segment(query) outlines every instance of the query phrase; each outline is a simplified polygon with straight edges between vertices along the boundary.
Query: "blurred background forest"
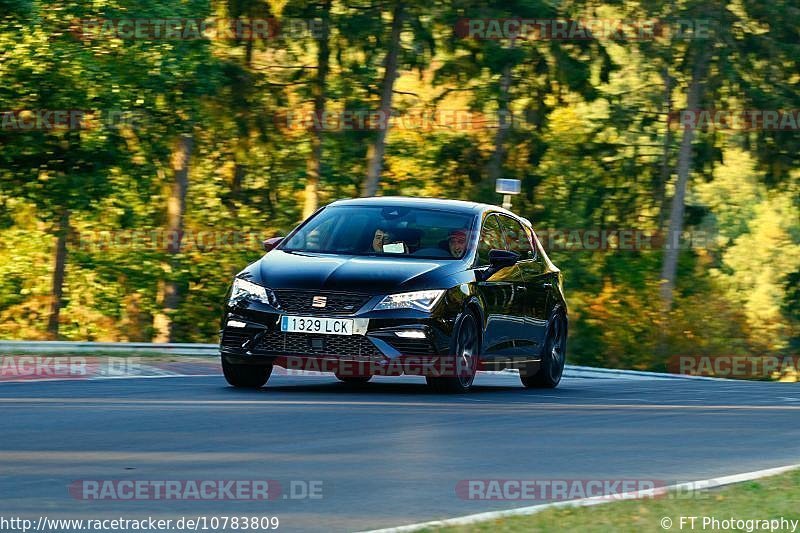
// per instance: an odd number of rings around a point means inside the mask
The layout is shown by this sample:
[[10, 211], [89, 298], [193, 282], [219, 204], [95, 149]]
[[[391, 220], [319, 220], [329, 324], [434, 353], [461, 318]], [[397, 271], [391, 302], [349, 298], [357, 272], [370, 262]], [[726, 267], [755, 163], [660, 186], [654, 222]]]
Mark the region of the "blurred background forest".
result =
[[[800, 132], [796, 123], [774, 127], [685, 127], [676, 118], [682, 110], [772, 110], [795, 113], [800, 107], [800, 5], [795, 1], [639, 1], [321, 0], [317, 2], [286, 0], [0, 0], [0, 111], [5, 113], [0, 133], [0, 339], [216, 342], [222, 300], [234, 273], [261, 255], [260, 239], [286, 233], [309, 213], [335, 199], [375, 194], [444, 197], [500, 203], [493, 181], [500, 177], [522, 180], [513, 208], [541, 231], [632, 230], [682, 238], [678, 248], [657, 237], [652, 247], [595, 250], [581, 242], [550, 247], [551, 258], [564, 271], [571, 316], [570, 362], [615, 367], [661, 369], [672, 355], [797, 353], [800, 346]], [[269, 20], [270, 31], [261, 35], [126, 36], [94, 22], [125, 19], [241, 20]], [[658, 21], [653, 35], [629, 32], [571, 36], [490, 34], [488, 22], [512, 19]], [[81, 127], [25, 128], [13, 120], [38, 110], [81, 110]], [[346, 113], [393, 117], [388, 127], [358, 126], [342, 119]]]

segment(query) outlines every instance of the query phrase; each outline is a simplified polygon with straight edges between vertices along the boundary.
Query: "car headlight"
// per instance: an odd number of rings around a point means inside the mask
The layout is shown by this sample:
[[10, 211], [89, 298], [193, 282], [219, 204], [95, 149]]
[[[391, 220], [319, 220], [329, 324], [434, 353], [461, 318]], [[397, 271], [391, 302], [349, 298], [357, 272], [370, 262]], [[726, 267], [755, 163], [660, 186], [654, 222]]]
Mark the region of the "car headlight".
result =
[[277, 301], [273, 292], [267, 288], [240, 278], [235, 278], [232, 287], [230, 301], [235, 302], [244, 299], [253, 300], [275, 306]]
[[445, 290], [425, 290], [389, 295], [383, 298], [374, 308], [374, 310], [399, 309], [415, 309], [423, 311], [430, 311], [445, 292]]

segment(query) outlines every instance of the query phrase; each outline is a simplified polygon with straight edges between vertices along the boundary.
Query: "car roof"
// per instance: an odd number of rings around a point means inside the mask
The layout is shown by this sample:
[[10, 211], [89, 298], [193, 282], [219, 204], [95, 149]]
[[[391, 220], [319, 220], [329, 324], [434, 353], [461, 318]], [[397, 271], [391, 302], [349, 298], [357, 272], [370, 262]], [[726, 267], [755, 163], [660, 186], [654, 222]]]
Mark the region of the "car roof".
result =
[[488, 204], [467, 201], [437, 198], [390, 196], [382, 196], [380, 197], [372, 197], [338, 200], [328, 205], [373, 206], [389, 206], [412, 207], [421, 207], [433, 209], [441, 209], [453, 212], [458, 212], [474, 214], [486, 211], [495, 211], [507, 213], [519, 218], [519, 216], [500, 207]]

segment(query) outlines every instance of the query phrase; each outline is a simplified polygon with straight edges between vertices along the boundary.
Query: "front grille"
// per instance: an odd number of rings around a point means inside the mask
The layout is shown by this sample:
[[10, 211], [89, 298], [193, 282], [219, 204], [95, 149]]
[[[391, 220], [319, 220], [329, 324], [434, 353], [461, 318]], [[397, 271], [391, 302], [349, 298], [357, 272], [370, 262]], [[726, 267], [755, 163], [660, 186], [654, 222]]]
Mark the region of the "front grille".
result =
[[436, 350], [432, 346], [428, 340], [424, 339], [412, 339], [396, 337], [392, 338], [387, 338], [385, 337], [381, 339], [384, 340], [394, 348], [402, 355], [412, 355], [419, 356], [432, 355], [436, 354]]
[[[279, 308], [284, 311], [295, 313], [305, 313], [315, 315], [342, 314], [354, 314], [370, 299], [370, 295], [361, 293], [348, 293], [342, 292], [318, 291], [274, 290]], [[313, 307], [315, 297], [321, 297], [326, 299], [324, 307]]]
[[[382, 359], [383, 355], [368, 338], [360, 335], [327, 335], [323, 336], [300, 333], [284, 333], [273, 331], [265, 334], [259, 341], [255, 350], [258, 354], [273, 355], [291, 355], [296, 354], [310, 356], [332, 356], [348, 360], [363, 361], [374, 361]], [[317, 340], [317, 344], [313, 343], [312, 339]]]

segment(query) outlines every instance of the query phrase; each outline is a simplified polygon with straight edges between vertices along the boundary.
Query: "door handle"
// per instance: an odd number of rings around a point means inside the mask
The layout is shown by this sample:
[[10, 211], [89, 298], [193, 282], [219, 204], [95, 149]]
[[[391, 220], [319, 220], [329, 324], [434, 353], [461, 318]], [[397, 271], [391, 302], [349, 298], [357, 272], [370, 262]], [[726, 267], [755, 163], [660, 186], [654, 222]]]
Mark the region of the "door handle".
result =
[[526, 291], [527, 289], [528, 288], [522, 285], [516, 285], [515, 288], [516, 289], [520, 291]]
[[546, 289], [551, 289], [553, 287], [552, 283], [546, 282], [548, 283], [543, 283], [542, 287]]

